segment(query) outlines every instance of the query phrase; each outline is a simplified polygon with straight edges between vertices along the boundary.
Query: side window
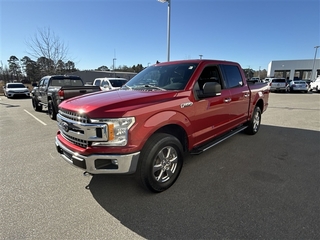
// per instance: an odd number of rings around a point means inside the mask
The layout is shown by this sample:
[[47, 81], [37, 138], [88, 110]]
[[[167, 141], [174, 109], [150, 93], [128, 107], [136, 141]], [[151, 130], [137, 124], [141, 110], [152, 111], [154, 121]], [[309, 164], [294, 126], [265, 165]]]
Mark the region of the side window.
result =
[[45, 79], [41, 79], [39, 83], [39, 87], [42, 87]]
[[238, 67], [234, 65], [222, 65], [223, 71], [225, 76], [227, 88], [233, 88], [243, 86], [243, 80], [240, 72]]
[[200, 90], [204, 89], [203, 88], [204, 83], [209, 82], [215, 82], [220, 84], [222, 88], [223, 85], [221, 81], [221, 78], [217, 67], [215, 66], [209, 66], [205, 68], [201, 74], [198, 80], [198, 82]]
[[47, 86], [49, 80], [50, 79], [46, 78], [43, 83], [44, 86]]

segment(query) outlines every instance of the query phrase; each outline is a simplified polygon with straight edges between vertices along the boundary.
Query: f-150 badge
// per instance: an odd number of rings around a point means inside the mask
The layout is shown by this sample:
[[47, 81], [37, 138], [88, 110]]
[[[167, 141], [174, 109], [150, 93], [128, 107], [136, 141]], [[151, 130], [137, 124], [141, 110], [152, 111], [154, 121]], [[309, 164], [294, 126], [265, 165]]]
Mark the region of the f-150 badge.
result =
[[181, 108], [189, 107], [193, 105], [193, 103], [191, 102], [187, 102], [189, 103], [183, 103], [179, 106], [181, 106]]

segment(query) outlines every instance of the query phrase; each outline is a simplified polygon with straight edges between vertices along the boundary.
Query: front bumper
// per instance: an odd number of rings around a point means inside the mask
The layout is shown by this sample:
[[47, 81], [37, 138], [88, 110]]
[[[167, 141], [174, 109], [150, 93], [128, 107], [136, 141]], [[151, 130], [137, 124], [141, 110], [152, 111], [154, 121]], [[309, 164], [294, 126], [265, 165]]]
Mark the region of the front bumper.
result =
[[28, 97], [26, 98], [30, 97], [30, 93], [28, 92], [7, 92], [6, 95], [8, 97]]
[[292, 90], [295, 91], [308, 91], [308, 88], [306, 87], [292, 87]]
[[89, 173], [94, 174], [130, 174], [135, 172], [137, 167], [140, 152], [125, 155], [95, 154], [89, 155], [87, 156], [81, 155], [76, 152], [74, 152], [67, 148], [61, 143], [57, 137], [55, 142], [57, 150], [61, 155], [62, 158], [73, 166], [78, 167]]

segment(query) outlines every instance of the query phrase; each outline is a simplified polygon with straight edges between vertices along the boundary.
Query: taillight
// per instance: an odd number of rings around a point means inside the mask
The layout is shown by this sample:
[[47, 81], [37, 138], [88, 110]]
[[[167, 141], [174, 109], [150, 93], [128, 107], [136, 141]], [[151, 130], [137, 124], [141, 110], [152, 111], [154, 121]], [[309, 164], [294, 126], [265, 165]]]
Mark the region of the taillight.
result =
[[60, 89], [58, 92], [58, 95], [60, 99], [64, 99], [64, 91]]

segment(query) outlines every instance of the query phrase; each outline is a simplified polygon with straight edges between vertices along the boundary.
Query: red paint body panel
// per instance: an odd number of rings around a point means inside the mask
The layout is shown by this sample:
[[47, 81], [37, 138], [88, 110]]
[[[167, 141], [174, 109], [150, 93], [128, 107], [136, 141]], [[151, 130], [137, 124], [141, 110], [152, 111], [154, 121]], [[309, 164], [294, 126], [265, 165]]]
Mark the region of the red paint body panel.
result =
[[[152, 134], [163, 127], [170, 125], [176, 125], [184, 130], [188, 139], [188, 151], [199, 145], [239, 125], [247, 122], [250, 118], [255, 106], [261, 101], [262, 107], [262, 112], [266, 110], [268, 102], [269, 92], [268, 86], [256, 84], [248, 85], [244, 74], [239, 64], [233, 62], [210, 60], [200, 60], [194, 60], [176, 61], [156, 64], [160, 66], [170, 65], [180, 63], [198, 63], [197, 67], [190, 78], [184, 89], [172, 91], [144, 91], [120, 90], [105, 92], [99, 92], [70, 99], [61, 103], [59, 107], [65, 110], [85, 113], [88, 118], [94, 119], [128, 117], [135, 116], [135, 123], [129, 131], [128, 142], [127, 146], [123, 147], [89, 147], [84, 149], [74, 146], [66, 140], [58, 133], [59, 140], [67, 147], [84, 155], [99, 153], [113, 153], [124, 154], [136, 152], [141, 150], [148, 139]], [[237, 66], [241, 71], [243, 82], [242, 87], [237, 88], [221, 89], [221, 95], [204, 99], [196, 99], [193, 91], [195, 84], [204, 68], [209, 65], [220, 65], [225, 64]], [[184, 107], [184, 103], [189, 105]]]

